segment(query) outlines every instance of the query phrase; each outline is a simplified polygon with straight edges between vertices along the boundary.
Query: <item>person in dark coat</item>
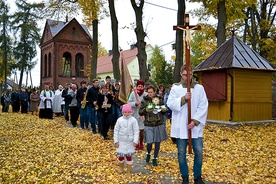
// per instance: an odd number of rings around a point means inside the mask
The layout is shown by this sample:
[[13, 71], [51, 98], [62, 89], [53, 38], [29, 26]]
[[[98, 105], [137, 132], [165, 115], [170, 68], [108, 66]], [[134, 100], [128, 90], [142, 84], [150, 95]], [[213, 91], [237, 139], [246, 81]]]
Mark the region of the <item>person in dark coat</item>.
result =
[[20, 108], [20, 101], [19, 97], [20, 93], [20, 89], [17, 88], [16, 90], [12, 92], [11, 96], [12, 106], [12, 112], [19, 112]]
[[[98, 79], [93, 79], [92, 83], [92, 87], [89, 88], [88, 93], [86, 98], [89, 103], [88, 108], [89, 108], [90, 120], [89, 120], [91, 124], [92, 131], [95, 135], [96, 131], [96, 124], [97, 118], [96, 111], [98, 108], [97, 102], [98, 98], [99, 88], [99, 83]], [[98, 131], [101, 132], [101, 127], [98, 127]]]
[[104, 140], [108, 140], [107, 136], [110, 125], [112, 121], [112, 110], [113, 98], [112, 94], [107, 91], [107, 85], [105, 84], [101, 86], [100, 94], [99, 92], [97, 103], [99, 107], [98, 111], [99, 115], [99, 123], [101, 124], [102, 128], [102, 135], [104, 138]]
[[68, 99], [70, 99], [69, 110], [70, 108], [70, 119], [73, 127], [76, 127], [77, 125], [77, 121], [79, 117], [79, 110], [76, 97], [77, 93], [77, 88], [76, 84], [72, 84], [72, 88], [68, 90], [68, 96], [69, 94]]
[[80, 116], [80, 124], [82, 129], [86, 128], [87, 129], [88, 129], [89, 123], [89, 115], [90, 117], [88, 110], [88, 103], [86, 99], [86, 94], [88, 91], [87, 85], [86, 81], [81, 81], [80, 85], [81, 87], [77, 90], [77, 94], [76, 97], [78, 104]]
[[21, 113], [28, 113], [28, 105], [29, 95], [24, 88], [23, 90], [22, 88], [22, 91], [20, 95], [19, 96], [21, 107]]
[[1, 102], [2, 108], [2, 112], [4, 112], [4, 105], [5, 107], [4, 98], [4, 94], [2, 94], [1, 97]]
[[69, 121], [68, 111], [69, 109], [69, 105], [71, 102], [71, 100], [68, 95], [68, 91], [70, 90], [70, 83], [66, 83], [65, 88], [62, 92], [62, 96], [64, 99], [65, 104], [64, 107], [64, 117], [67, 122]]

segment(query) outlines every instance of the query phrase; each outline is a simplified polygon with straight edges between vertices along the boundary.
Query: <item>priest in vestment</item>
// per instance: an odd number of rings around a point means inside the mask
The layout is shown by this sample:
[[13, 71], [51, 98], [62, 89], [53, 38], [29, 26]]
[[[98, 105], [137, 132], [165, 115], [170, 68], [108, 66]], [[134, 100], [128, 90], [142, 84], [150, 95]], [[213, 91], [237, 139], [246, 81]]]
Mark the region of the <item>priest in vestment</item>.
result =
[[62, 97], [63, 87], [62, 85], [59, 85], [57, 90], [55, 92], [53, 102], [53, 112], [57, 115], [59, 115], [63, 113], [62, 108], [62, 104], [64, 104], [64, 98]]
[[40, 109], [39, 116], [40, 118], [53, 119], [53, 114], [52, 105], [54, 97], [54, 92], [50, 90], [48, 85], [45, 85], [45, 86], [44, 90], [41, 91], [40, 96], [41, 101], [40, 102]]

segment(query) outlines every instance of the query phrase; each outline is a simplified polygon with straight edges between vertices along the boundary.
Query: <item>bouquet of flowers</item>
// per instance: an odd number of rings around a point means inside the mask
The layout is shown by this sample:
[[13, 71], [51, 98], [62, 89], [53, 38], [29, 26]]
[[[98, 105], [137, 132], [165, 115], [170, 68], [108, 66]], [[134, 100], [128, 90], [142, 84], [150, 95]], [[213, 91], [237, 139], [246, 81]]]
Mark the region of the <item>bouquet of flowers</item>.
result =
[[167, 107], [164, 105], [161, 106], [162, 111], [167, 111]]
[[154, 109], [154, 105], [151, 103], [149, 103], [146, 108], [146, 110], [151, 111], [155, 110]]

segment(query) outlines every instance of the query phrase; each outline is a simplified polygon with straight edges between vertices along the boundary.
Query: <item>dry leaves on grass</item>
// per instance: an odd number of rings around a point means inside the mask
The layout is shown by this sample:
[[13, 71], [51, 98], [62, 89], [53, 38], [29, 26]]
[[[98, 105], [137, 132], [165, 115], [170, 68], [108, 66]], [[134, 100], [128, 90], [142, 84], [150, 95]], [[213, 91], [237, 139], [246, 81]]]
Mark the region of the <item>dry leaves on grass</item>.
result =
[[[145, 163], [145, 152], [140, 151], [136, 153], [136, 161], [134, 164], [132, 178], [128, 179], [124, 174], [117, 174], [118, 167], [115, 149], [112, 140], [104, 141], [99, 134], [92, 134], [91, 131], [85, 131], [78, 128], [67, 128], [62, 118], [53, 120], [38, 119], [38, 117], [24, 114], [11, 114], [0, 114], [0, 182], [3, 183], [179, 183], [181, 179], [178, 167], [176, 146], [169, 140], [162, 143], [158, 161], [160, 166], [155, 167]], [[276, 124], [262, 124], [259, 126], [247, 126], [229, 127], [209, 124], [205, 127], [204, 146], [203, 179], [214, 182], [239, 183], [276, 183], [276, 165], [275, 140]], [[188, 156], [190, 174], [192, 180], [192, 171], [193, 155]], [[112, 137], [112, 131], [108, 133]], [[170, 128], [168, 124], [168, 133]]]

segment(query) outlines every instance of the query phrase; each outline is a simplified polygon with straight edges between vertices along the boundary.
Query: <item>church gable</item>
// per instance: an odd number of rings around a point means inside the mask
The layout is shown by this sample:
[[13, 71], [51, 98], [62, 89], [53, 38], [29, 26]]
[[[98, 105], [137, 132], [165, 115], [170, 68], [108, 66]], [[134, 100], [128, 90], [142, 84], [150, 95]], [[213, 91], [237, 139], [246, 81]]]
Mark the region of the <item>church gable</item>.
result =
[[46, 23], [42, 37], [41, 41], [41, 45], [42, 44], [48, 41], [53, 39], [53, 36], [52, 36], [50, 28], [48, 23], [46, 21]]
[[78, 42], [91, 43], [92, 41], [89, 34], [87, 30], [84, 26], [82, 26], [78, 23], [76, 19], [72, 19], [69, 23], [65, 25], [63, 29], [55, 36], [55, 40], [62, 40], [62, 41], [66, 40], [70, 40], [70, 42], [74, 41]]

